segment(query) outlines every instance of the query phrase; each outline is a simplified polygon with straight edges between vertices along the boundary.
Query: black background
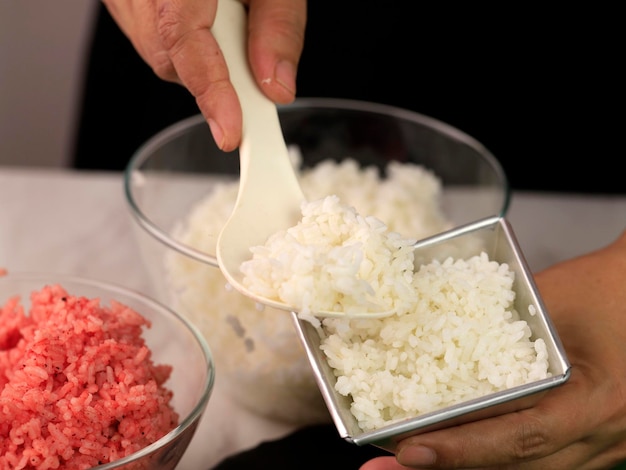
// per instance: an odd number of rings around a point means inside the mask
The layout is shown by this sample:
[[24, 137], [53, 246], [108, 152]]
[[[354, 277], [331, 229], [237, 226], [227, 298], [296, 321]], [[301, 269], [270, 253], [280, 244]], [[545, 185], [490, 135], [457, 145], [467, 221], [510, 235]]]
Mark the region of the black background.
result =
[[[575, 9], [569, 4], [566, 12], [508, 7], [484, 10], [448, 4], [433, 8], [406, 1], [377, 2], [346, 0], [315, 0], [309, 2], [307, 30], [297, 83], [299, 97], [336, 97], [384, 103], [409, 109], [443, 120], [478, 139], [500, 160], [514, 189], [600, 193], [626, 193], [622, 167], [623, 75], [621, 68], [623, 35], [616, 26], [617, 11]], [[90, 53], [82, 112], [76, 138], [75, 167], [122, 170], [133, 152], [148, 138], [171, 123], [198, 112], [194, 99], [180, 86], [159, 80], [141, 60], [102, 6]]]

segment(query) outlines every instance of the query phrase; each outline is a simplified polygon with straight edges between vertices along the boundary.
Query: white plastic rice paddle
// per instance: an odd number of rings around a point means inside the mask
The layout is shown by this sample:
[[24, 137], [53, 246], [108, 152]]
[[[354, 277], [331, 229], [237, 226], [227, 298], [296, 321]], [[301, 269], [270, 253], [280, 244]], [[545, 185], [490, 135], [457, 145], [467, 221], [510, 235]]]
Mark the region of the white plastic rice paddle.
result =
[[[276, 105], [264, 95], [254, 80], [247, 59], [246, 49], [247, 31], [247, 16], [244, 6], [237, 0], [221, 0], [218, 4], [217, 14], [212, 31], [223, 52], [229, 71], [231, 80], [239, 97], [243, 113], [242, 142], [239, 149], [240, 163], [240, 177], [238, 194], [233, 211], [218, 237], [216, 254], [219, 266], [226, 279], [232, 287], [261, 304], [289, 311], [297, 311], [295, 307], [275, 300], [262, 297], [250, 291], [242, 284], [243, 276], [240, 270], [241, 264], [252, 257], [250, 247], [264, 245], [270, 235], [294, 226], [301, 219], [301, 204], [305, 199], [290, 160], [280, 124]], [[313, 316], [326, 317], [331, 316], [340, 317], [346, 316], [341, 312], [315, 312]], [[377, 317], [378, 313], [362, 313], [369, 318]], [[379, 316], [387, 316], [391, 312], [385, 312]]]

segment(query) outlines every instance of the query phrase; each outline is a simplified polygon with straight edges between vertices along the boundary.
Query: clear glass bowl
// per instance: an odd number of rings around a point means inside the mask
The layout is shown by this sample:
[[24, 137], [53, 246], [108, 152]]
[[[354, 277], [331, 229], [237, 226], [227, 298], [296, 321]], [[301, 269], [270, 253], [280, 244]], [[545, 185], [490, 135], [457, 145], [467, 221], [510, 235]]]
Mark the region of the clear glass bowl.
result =
[[[221, 381], [234, 399], [244, 406], [265, 416], [298, 424], [308, 424], [330, 420], [289, 314], [269, 308], [260, 311], [251, 300], [229, 289], [217, 266], [214, 249], [219, 230], [230, 213], [232, 203], [219, 203], [209, 207], [202, 203], [208, 198], [234, 200], [239, 171], [238, 151], [223, 153], [216, 147], [204, 119], [199, 115], [179, 122], [157, 134], [138, 149], [125, 170], [125, 196], [135, 225], [138, 245], [154, 287], [154, 295], [186, 316], [199, 327], [212, 347]], [[459, 130], [429, 117], [402, 109], [372, 103], [334, 99], [299, 99], [294, 104], [278, 107], [286, 144], [296, 147], [301, 160], [300, 171], [307, 171], [326, 161], [356, 160], [361, 167], [373, 167], [385, 172], [391, 161], [421, 165], [436, 175], [442, 184], [438, 209], [445, 214], [450, 228], [487, 217], [505, 215], [509, 206], [510, 189], [501, 165], [483, 145]], [[385, 200], [394, 212], [393, 221], [399, 223], [428, 218], [415, 200], [404, 208], [404, 202], [414, 197], [410, 184], [387, 200], [395, 188], [374, 189], [366, 195], [370, 203], [385, 207]], [[360, 208], [358, 203], [349, 199], [365, 189], [348, 187], [359, 183], [338, 181], [323, 176], [316, 178], [320, 198], [335, 192], [343, 200], [356, 206], [363, 215], [376, 215]], [[419, 238], [444, 230], [442, 226], [409, 232], [402, 235]], [[218, 197], [220, 184], [230, 188]], [[202, 220], [205, 226], [198, 230], [197, 220]], [[413, 186], [423, 184], [422, 179], [414, 181]]]
[[143, 330], [143, 336], [152, 353], [155, 364], [170, 364], [173, 372], [164, 385], [173, 391], [172, 405], [179, 416], [179, 425], [163, 437], [133, 454], [115, 461], [95, 467], [99, 470], [124, 469], [174, 469], [187, 449], [210, 398], [214, 386], [215, 372], [212, 354], [204, 338], [194, 326], [186, 319], [160, 303], [144, 295], [113, 284], [65, 275], [42, 273], [10, 273], [4, 276], [0, 275], [0, 306], [15, 295], [20, 296], [20, 302], [28, 312], [30, 304], [30, 294], [48, 285], [59, 284], [72, 296], [84, 296], [91, 299], [99, 298], [102, 305], [109, 306], [111, 301], [121, 302], [133, 309], [151, 322], [151, 327]]

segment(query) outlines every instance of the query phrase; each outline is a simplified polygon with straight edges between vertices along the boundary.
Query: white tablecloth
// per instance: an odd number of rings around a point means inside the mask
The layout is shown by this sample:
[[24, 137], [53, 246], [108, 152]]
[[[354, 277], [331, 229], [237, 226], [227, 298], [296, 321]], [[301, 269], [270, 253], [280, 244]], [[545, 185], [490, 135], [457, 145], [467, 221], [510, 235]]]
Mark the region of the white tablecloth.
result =
[[[117, 283], [150, 294], [150, 286], [132, 235], [130, 217], [124, 200], [122, 175], [118, 173], [86, 172], [64, 170], [0, 168], [0, 266], [15, 271], [50, 271], [73, 274]], [[532, 270], [538, 271], [556, 262], [582, 254], [607, 244], [626, 228], [626, 196], [598, 196], [520, 192], [514, 194], [507, 219], [511, 222], [519, 243]], [[208, 469], [228, 455], [253, 446], [262, 441], [285, 435], [293, 429], [288, 425], [268, 421], [239, 408], [220, 390], [218, 381], [200, 427], [179, 468], [193, 470]]]

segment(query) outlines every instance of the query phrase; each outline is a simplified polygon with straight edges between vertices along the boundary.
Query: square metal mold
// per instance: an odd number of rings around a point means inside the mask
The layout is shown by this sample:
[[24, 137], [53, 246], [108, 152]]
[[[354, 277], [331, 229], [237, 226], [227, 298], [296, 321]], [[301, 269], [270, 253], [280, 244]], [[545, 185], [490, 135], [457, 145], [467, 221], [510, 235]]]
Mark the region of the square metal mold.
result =
[[[570, 366], [560, 340], [541, 299], [527, 264], [510, 225], [503, 217], [491, 217], [419, 241], [415, 246], [415, 266], [437, 259], [442, 261], [448, 257], [463, 259], [486, 252], [490, 260], [508, 264], [515, 274], [514, 288], [516, 295], [514, 306], [521, 318], [527, 322], [532, 332], [532, 340], [543, 338], [547, 347], [550, 377], [436, 410], [371, 431], [363, 432], [350, 410], [351, 399], [335, 391], [336, 378], [321, 349], [319, 333], [312, 324], [292, 314], [297, 331], [315, 375], [316, 380], [337, 429], [341, 437], [357, 445], [371, 444], [393, 452], [398, 442], [412, 435], [486, 418], [526, 408], [536, 403], [544, 392], [567, 381], [570, 374]], [[528, 310], [530, 304], [537, 310], [532, 316]]]

